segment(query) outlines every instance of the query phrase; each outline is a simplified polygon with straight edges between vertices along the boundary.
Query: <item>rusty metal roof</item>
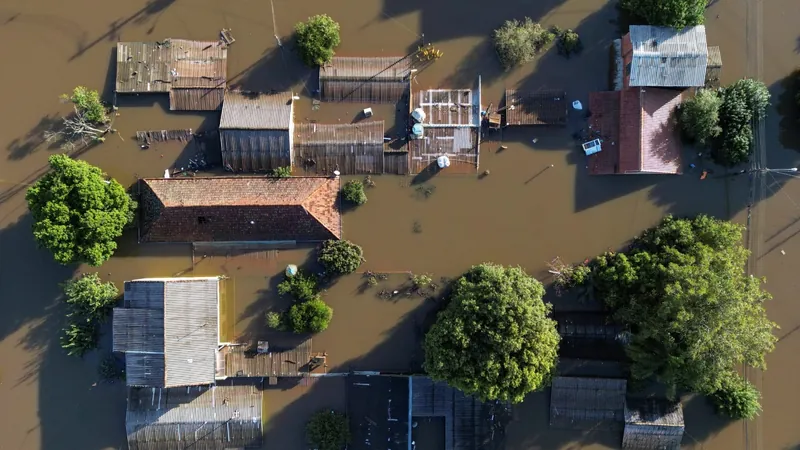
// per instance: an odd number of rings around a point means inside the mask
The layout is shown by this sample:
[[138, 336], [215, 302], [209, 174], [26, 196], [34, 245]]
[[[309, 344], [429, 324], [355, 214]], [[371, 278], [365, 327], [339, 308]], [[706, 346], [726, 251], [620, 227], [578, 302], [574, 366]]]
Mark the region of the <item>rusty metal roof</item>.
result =
[[506, 124], [511, 125], [562, 125], [566, 124], [568, 113], [568, 104], [565, 90], [547, 90], [531, 92], [522, 92], [515, 90], [506, 90]]
[[293, 107], [291, 91], [271, 94], [240, 91], [229, 91], [225, 93], [219, 129], [264, 130], [289, 130], [292, 121]]
[[344, 80], [355, 81], [382, 80], [403, 81], [410, 75], [411, 65], [411, 57], [334, 57], [330, 63], [320, 68], [320, 80]]
[[216, 111], [221, 109], [225, 90], [221, 88], [178, 88], [174, 87], [169, 91], [170, 103], [170, 110], [185, 111]]

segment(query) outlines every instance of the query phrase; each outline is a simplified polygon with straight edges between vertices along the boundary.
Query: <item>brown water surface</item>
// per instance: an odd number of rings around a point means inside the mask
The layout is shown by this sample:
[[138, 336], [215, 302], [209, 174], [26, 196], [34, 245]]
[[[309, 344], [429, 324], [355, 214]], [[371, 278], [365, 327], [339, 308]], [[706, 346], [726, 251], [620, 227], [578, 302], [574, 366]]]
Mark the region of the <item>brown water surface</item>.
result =
[[[197, 255], [189, 245], [137, 246], [134, 232], [122, 237], [117, 255], [99, 269], [57, 266], [46, 252], [35, 249], [23, 190], [45, 171], [47, 156], [55, 152], [40, 137], [67, 111], [56, 98], [78, 84], [102, 90], [109, 100], [113, 91], [114, 42], [174, 38], [215, 39], [220, 28], [231, 28], [237, 40], [229, 51], [229, 72], [232, 86], [255, 90], [292, 89], [300, 93], [296, 120], [347, 124], [367, 105], [376, 109], [372, 120], [385, 120], [388, 134], [395, 133], [394, 106], [326, 103], [314, 112], [309, 96], [317, 82], [292, 54], [291, 31], [294, 23], [316, 13], [330, 13], [342, 26], [341, 56], [404, 55], [415, 49], [422, 36], [445, 53], [443, 58], [419, 74], [413, 88], [472, 87], [481, 75], [484, 104], [499, 104], [505, 89], [561, 88], [586, 105], [589, 91], [607, 89], [610, 41], [619, 36], [615, 4], [599, 0], [512, 0], [490, 3], [460, 0], [292, 0], [219, 2], [212, 0], [135, 0], [126, 2], [30, 0], [9, 0], [0, 5], [0, 55], [6, 63], [0, 97], [4, 99], [0, 159], [0, 327], [0, 449], [92, 449], [125, 448], [123, 387], [98, 383], [96, 354], [82, 360], [65, 356], [57, 343], [64, 312], [59, 305], [59, 283], [82, 271], [95, 270], [121, 287], [123, 280], [151, 276], [227, 274], [232, 287], [224, 314], [224, 333], [237, 338], [255, 338], [264, 332], [264, 312], [287, 305], [274, 290], [287, 263], [303, 264], [313, 257], [312, 249], [281, 250], [234, 257]], [[330, 286], [324, 297], [335, 310], [330, 328], [314, 338], [315, 351], [328, 351], [331, 370], [408, 370], [420, 365], [419, 336], [438, 304], [417, 295], [378, 299], [378, 290], [403, 290], [410, 272], [453, 278], [471, 265], [485, 261], [520, 265], [547, 283], [545, 263], [557, 255], [566, 261], [579, 261], [621, 244], [668, 213], [679, 215], [705, 213], [745, 223], [748, 180], [717, 172], [703, 182], [697, 176], [591, 178], [570, 134], [586, 124], [574, 113], [566, 129], [509, 130], [483, 138], [479, 168], [492, 174], [424, 177], [377, 176], [366, 205], [344, 215], [344, 237], [364, 246], [367, 269], [394, 274], [380, 286], [365, 290], [360, 274], [347, 277]], [[758, 234], [758, 273], [769, 278], [771, 316], [781, 325], [781, 340], [763, 376], [764, 412], [758, 426], [761, 449], [785, 449], [800, 446], [800, 429], [794, 425], [794, 406], [800, 402], [796, 379], [800, 310], [794, 301], [797, 283], [792, 261], [800, 252], [800, 183], [787, 176], [767, 174], [770, 185]], [[759, 76], [771, 87], [774, 102], [766, 122], [767, 163], [772, 168], [798, 166], [798, 127], [782, 82], [800, 62], [797, 24], [800, 13], [793, 0], [764, 1], [760, 11], [748, 0], [718, 0], [708, 9], [708, 44], [722, 47], [724, 84], [746, 75]], [[164, 95], [119, 98], [118, 135], [80, 155], [126, 185], [186, 165], [187, 151], [174, 143], [141, 150], [132, 138], [136, 130], [214, 129], [220, 113], [169, 113]], [[507, 19], [524, 17], [577, 30], [586, 46], [582, 55], [566, 60], [550, 50], [532, 64], [506, 74], [500, 70], [489, 41], [490, 31]], [[315, 408], [344, 406], [342, 380], [328, 379], [305, 386], [281, 386], [265, 394], [267, 444], [274, 449], [303, 449], [302, 424]], [[547, 394], [537, 392], [516, 410], [508, 432], [508, 449], [613, 448], [618, 442], [602, 433], [556, 432], [547, 427]], [[686, 447], [724, 450], [746, 448], [742, 423], [727, 424], [716, 418], [701, 398], [686, 399]], [[760, 45], [747, 45], [756, 36], [763, 50], [761, 71], [755, 64]]]

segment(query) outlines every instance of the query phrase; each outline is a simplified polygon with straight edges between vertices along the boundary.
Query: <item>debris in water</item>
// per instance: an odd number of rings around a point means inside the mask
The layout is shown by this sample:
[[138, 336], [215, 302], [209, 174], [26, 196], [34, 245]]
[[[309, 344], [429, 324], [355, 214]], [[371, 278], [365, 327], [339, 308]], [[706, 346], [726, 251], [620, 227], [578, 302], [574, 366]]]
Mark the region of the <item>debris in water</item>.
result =
[[781, 250], [781, 254], [784, 255], [787, 253], [783, 250]]
[[223, 42], [225, 42], [226, 45], [230, 45], [236, 41], [234, 37], [232, 36], [231, 31], [230, 29], [222, 29], [220, 33], [220, 37]]

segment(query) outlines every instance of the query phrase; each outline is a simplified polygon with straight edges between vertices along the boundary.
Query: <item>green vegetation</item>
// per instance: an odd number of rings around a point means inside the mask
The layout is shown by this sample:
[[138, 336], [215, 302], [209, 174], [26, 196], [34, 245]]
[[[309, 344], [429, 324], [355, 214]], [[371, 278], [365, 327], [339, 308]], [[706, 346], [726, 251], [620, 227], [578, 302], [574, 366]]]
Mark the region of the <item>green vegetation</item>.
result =
[[275, 330], [284, 330], [284, 316], [281, 312], [270, 311], [265, 314], [265, 318], [267, 326]]
[[282, 178], [289, 177], [292, 175], [292, 171], [291, 167], [286, 166], [288, 167], [279, 167], [271, 171], [271, 176], [274, 177]]
[[112, 354], [108, 354], [102, 359], [98, 368], [98, 375], [105, 381], [112, 382], [120, 380], [125, 380], [125, 374], [124, 365]]
[[61, 96], [62, 100], [73, 103], [75, 110], [78, 115], [89, 123], [98, 125], [110, 122], [105, 106], [102, 102], [98, 91], [89, 89], [82, 86], [77, 86], [71, 95], [64, 94]]
[[668, 216], [656, 227], [644, 232], [626, 253], [607, 253], [596, 258], [592, 263], [592, 282], [598, 298], [603, 299], [616, 321], [628, 327], [632, 335], [627, 350], [631, 363], [631, 375], [634, 380], [656, 379], [664, 383], [673, 395], [680, 390], [710, 394], [721, 391], [735, 374], [739, 364], [765, 369], [764, 355], [773, 350], [776, 339], [772, 332], [776, 325], [767, 318], [763, 303], [772, 297], [760, 287], [763, 280], [745, 274], [745, 267], [749, 252], [741, 245], [743, 226], [701, 215], [693, 219], [676, 219]]
[[68, 323], [61, 338], [61, 346], [71, 355], [83, 356], [87, 352], [97, 348], [99, 336], [99, 327], [107, 318], [117, 299], [119, 292], [112, 282], [103, 283], [97, 273], [83, 274], [80, 278], [66, 282], [63, 286], [65, 297], [65, 301], [68, 306]]
[[733, 419], [745, 419], [747, 420], [755, 418], [761, 411], [760, 400], [761, 396], [757, 389], [748, 381], [736, 375], [732, 375], [723, 385], [723, 387], [709, 396], [718, 413]]
[[311, 446], [317, 450], [342, 450], [350, 440], [349, 428], [347, 418], [345, 414], [332, 410], [322, 410], [313, 414], [306, 426], [306, 430], [308, 442]]
[[679, 28], [689, 27], [702, 24], [704, 21], [704, 12], [709, 0], [620, 0], [620, 6], [634, 18], [643, 20], [649, 25]]
[[318, 256], [319, 263], [324, 267], [327, 274], [333, 276], [345, 275], [355, 272], [363, 261], [363, 251], [361, 247], [346, 240], [329, 240], [324, 242]]
[[301, 271], [293, 276], [287, 276], [277, 287], [278, 292], [283, 295], [289, 294], [298, 302], [305, 302], [319, 297], [317, 286], [317, 279], [313, 275], [309, 275]]
[[448, 306], [438, 314], [437, 320], [425, 337], [425, 369], [432, 378], [444, 381], [467, 394], [475, 394], [483, 400], [506, 400], [516, 403], [521, 402], [526, 394], [546, 386], [550, 380], [556, 365], [560, 337], [557, 331], [556, 322], [548, 317], [551, 307], [543, 302], [544, 288], [540, 282], [526, 274], [521, 268], [485, 263], [472, 268], [454, 283]]
[[432, 284], [433, 281], [430, 275], [424, 274], [416, 275], [412, 274], [411, 277], [412, 285], [416, 288], [420, 289], [428, 287]]
[[733, 166], [747, 161], [751, 152], [753, 143], [752, 120], [756, 118], [763, 118], [770, 99], [770, 94], [763, 82], [751, 79], [742, 79], [731, 85], [717, 90], [702, 90], [693, 98], [682, 103], [680, 110], [679, 119], [684, 135], [702, 145], [710, 146], [712, 157], [716, 163], [727, 166]]
[[84, 262], [97, 267], [111, 257], [117, 247], [115, 240], [121, 235], [124, 227], [133, 221], [136, 204], [121, 185], [113, 179], [107, 181], [101, 170], [83, 161], [74, 160], [63, 154], [49, 156], [49, 162], [51, 170], [27, 190], [26, 199], [34, 220], [33, 234], [40, 247], [46, 248], [52, 252], [56, 261], [65, 265]]
[[536, 54], [553, 42], [555, 35], [551, 32], [529, 18], [525, 18], [522, 22], [515, 20], [506, 21], [501, 27], [494, 31], [493, 39], [495, 48], [502, 65], [508, 70], [533, 60]]
[[300, 303], [295, 303], [289, 310], [287, 319], [292, 330], [296, 333], [316, 333], [325, 330], [329, 324], [333, 314], [333, 310], [323, 301], [319, 298]]
[[362, 205], [367, 202], [367, 197], [364, 188], [364, 182], [357, 180], [350, 180], [345, 183], [342, 189], [342, 197], [345, 201], [355, 205]]
[[579, 36], [577, 33], [570, 29], [566, 29], [557, 33], [557, 46], [559, 53], [567, 57], [578, 53], [582, 50], [583, 46]]
[[327, 15], [323, 14], [311, 17], [305, 22], [299, 22], [295, 27], [298, 49], [302, 60], [310, 67], [322, 66], [330, 62], [335, 54], [334, 50], [340, 43], [340, 25]]
[[679, 122], [686, 137], [702, 145], [707, 145], [720, 135], [722, 130], [719, 124], [719, 110], [722, 104], [722, 99], [715, 90], [702, 89], [694, 97], [683, 102], [680, 107], [679, 116]]

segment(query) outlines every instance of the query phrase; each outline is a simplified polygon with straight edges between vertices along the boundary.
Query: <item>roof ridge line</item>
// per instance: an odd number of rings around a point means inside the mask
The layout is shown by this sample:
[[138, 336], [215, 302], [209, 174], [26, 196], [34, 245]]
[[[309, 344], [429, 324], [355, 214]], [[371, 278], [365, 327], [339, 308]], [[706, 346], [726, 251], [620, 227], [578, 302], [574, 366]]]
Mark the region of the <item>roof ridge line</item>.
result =
[[[311, 211], [306, 204], [307, 200], [313, 196], [316, 192], [322, 188], [325, 183], [319, 183], [321, 184], [311, 191], [300, 203], [300, 204], [306, 212], [316, 219], [318, 223], [319, 223], [334, 236], [341, 239], [341, 228], [338, 234], [333, 230], [331, 230], [325, 222]], [[332, 177], [308, 177], [311, 178], [322, 178], [329, 179]], [[337, 175], [333, 180], [341, 180]], [[339, 194], [340, 189], [337, 189], [337, 197]], [[341, 217], [340, 219], [340, 226], [341, 224]]]

